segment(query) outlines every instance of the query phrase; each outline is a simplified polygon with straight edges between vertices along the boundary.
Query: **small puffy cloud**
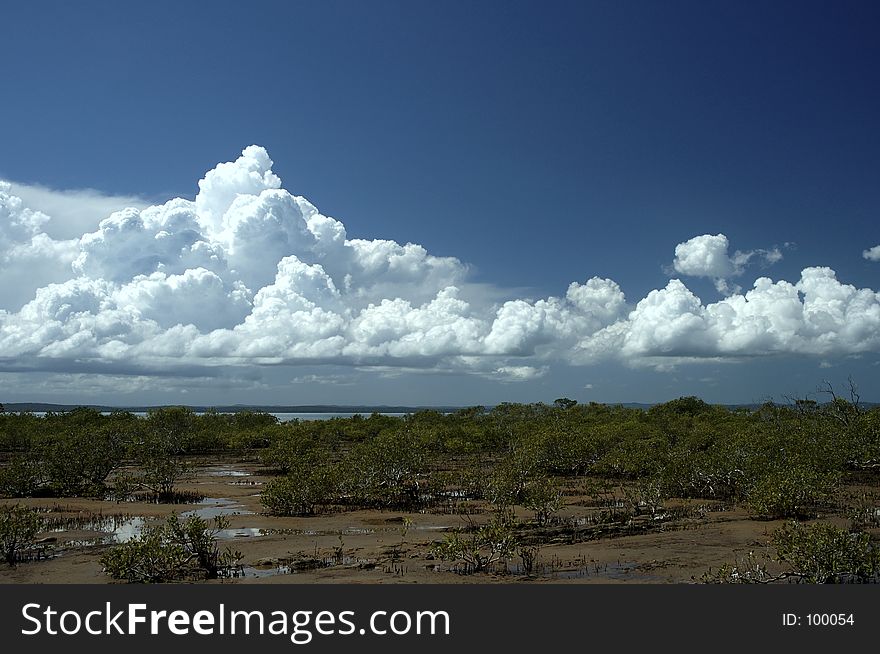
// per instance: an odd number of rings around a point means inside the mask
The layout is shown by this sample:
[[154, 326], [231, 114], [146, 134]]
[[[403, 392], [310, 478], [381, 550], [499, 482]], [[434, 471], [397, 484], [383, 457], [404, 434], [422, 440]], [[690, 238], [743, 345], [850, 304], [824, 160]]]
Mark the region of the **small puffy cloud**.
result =
[[538, 368], [530, 366], [503, 366], [496, 369], [494, 373], [501, 381], [510, 382], [521, 382], [533, 380], [544, 376], [548, 370], [546, 366]]
[[687, 276], [712, 278], [718, 291], [725, 294], [738, 293], [741, 289], [728, 283], [729, 278], [742, 275], [747, 265], [756, 260], [762, 261], [764, 265], [771, 265], [779, 261], [784, 257], [778, 248], [753, 250], [744, 252], [738, 250], [731, 255], [728, 253], [729, 243], [727, 236], [720, 233], [716, 235], [700, 235], [676, 246], [673, 268], [676, 272]]
[[719, 278], [724, 278], [737, 274], [737, 262], [728, 256], [729, 239], [723, 234], [715, 235], [701, 235], [679, 244], [675, 247], [675, 257], [673, 264], [675, 271], [683, 275]]
[[870, 261], [880, 261], [880, 244], [871, 248], [864, 250], [862, 254], [863, 258]]

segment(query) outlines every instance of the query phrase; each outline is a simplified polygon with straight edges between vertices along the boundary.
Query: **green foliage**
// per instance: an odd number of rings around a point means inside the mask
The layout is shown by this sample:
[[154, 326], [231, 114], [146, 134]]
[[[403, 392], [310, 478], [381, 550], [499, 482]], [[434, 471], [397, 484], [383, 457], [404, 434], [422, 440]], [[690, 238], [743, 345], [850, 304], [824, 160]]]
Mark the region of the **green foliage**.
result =
[[261, 458], [264, 465], [274, 471], [284, 473], [288, 473], [300, 467], [302, 460], [311, 457], [320, 447], [319, 435], [314, 432], [310, 425], [303, 423], [295, 423], [287, 425], [280, 425], [269, 428], [266, 433], [270, 436], [270, 444], [261, 452]]
[[863, 532], [852, 533], [828, 523], [819, 523], [807, 526], [797, 522], [791, 522], [775, 532], [772, 539], [777, 551], [777, 559], [790, 565], [796, 575], [811, 583], [836, 583], [853, 580], [865, 581], [874, 577], [880, 570], [880, 550], [872, 543], [868, 534]]
[[336, 471], [330, 466], [312, 461], [306, 461], [295, 465], [286, 476], [275, 478], [268, 482], [261, 494], [261, 503], [271, 513], [277, 515], [312, 515], [318, 512], [320, 506], [329, 504], [334, 500], [337, 483]]
[[680, 416], [695, 416], [710, 411], [714, 408], [698, 397], [692, 396], [683, 397], [664, 403], [653, 406], [648, 411], [648, 416], [655, 417], [670, 414]]
[[624, 488], [624, 496], [630, 512], [634, 515], [648, 514], [652, 516], [658, 516], [664, 507], [664, 502], [667, 498], [662, 483], [656, 479], [647, 478], [636, 481], [633, 485]]
[[851, 522], [851, 531], [861, 531], [867, 529], [871, 529], [880, 528], [880, 497], [875, 493], [862, 492], [850, 498], [847, 509], [847, 515]]
[[792, 521], [774, 532], [771, 541], [776, 550], [772, 560], [788, 569], [774, 574], [769, 571], [767, 556], [759, 557], [752, 552], [734, 564], [725, 564], [717, 570], [710, 570], [699, 579], [705, 583], [765, 584], [794, 579], [808, 583], [843, 583], [876, 581], [880, 570], [880, 551], [867, 533], [848, 531], [827, 523], [819, 523], [808, 525]]
[[[650, 426], [639, 425], [632, 431], [611, 435], [607, 452], [596, 465], [596, 471], [608, 477], [630, 479], [657, 474], [666, 460], [670, 457], [665, 440], [651, 430]], [[621, 432], [624, 428], [614, 425], [608, 431]]]
[[716, 570], [711, 568], [698, 579], [703, 583], [726, 584], [765, 584], [781, 580], [768, 572], [767, 561], [756, 556], [754, 552], [749, 552], [746, 557], [738, 559], [736, 563], [730, 564], [724, 564]]
[[[487, 500], [499, 507], [522, 506], [534, 512], [537, 523], [547, 523], [565, 502], [558, 488], [578, 486], [577, 476], [599, 480], [623, 492], [632, 514], [660, 512], [669, 497], [721, 500], [725, 505], [746, 503], [754, 514], [766, 518], [810, 516], [832, 499], [840, 480], [854, 474], [867, 475], [880, 464], [880, 411], [835, 397], [827, 404], [805, 399], [785, 405], [767, 403], [754, 411], [710, 405], [695, 397], [684, 397], [645, 410], [592, 403], [581, 404], [562, 396], [551, 404], [502, 404], [493, 408], [473, 407], [448, 414], [423, 410], [402, 418], [378, 415], [279, 424], [273, 416], [257, 412], [194, 414], [190, 409], [175, 407], [153, 411], [144, 419], [123, 412], [107, 416], [89, 408], [40, 416], [0, 413], [0, 495], [95, 495], [122, 501], [143, 490], [169, 500], [189, 472], [196, 453], [222, 451], [251, 454], [277, 476], [265, 485], [261, 498], [268, 512], [285, 515], [309, 515], [333, 506], [457, 510], [462, 501]], [[872, 514], [862, 512], [857, 518], [867, 525]]]
[[116, 579], [128, 581], [130, 583], [153, 583], [185, 579], [191, 558], [183, 546], [170, 540], [163, 529], [155, 528], [147, 528], [139, 537], [111, 548], [100, 559], [105, 573]]
[[492, 522], [469, 531], [458, 530], [448, 535], [443, 542], [436, 544], [433, 549], [434, 555], [441, 560], [462, 562], [465, 567], [463, 572], [470, 573], [482, 571], [496, 562], [510, 558], [516, 550], [516, 537], [508, 516], [496, 515]]
[[238, 564], [242, 555], [227, 548], [221, 551], [216, 538], [217, 532], [228, 527], [228, 520], [223, 517], [214, 518], [212, 527], [198, 515], [182, 520], [173, 512], [163, 524], [146, 527], [138, 537], [109, 549], [100, 559], [105, 572], [113, 578], [134, 583], [154, 583], [181, 580], [191, 578], [215, 578], [228, 575]]
[[46, 476], [42, 460], [34, 453], [22, 453], [14, 455], [9, 463], [0, 470], [0, 495], [7, 497], [30, 497], [36, 494], [46, 481]]
[[171, 407], [151, 411], [132, 443], [131, 454], [140, 470], [139, 485], [156, 494], [160, 501], [170, 499], [173, 495], [176, 484], [190, 472], [191, 466], [184, 457], [193, 436], [196, 420], [194, 413], [189, 409], [182, 407]]
[[807, 517], [816, 506], [828, 502], [837, 487], [838, 475], [832, 472], [825, 472], [808, 467], [795, 465], [778, 467], [769, 471], [766, 475], [759, 479], [749, 493], [748, 502], [751, 509], [758, 515], [765, 518], [795, 517]]
[[496, 465], [489, 479], [485, 495], [488, 500], [497, 506], [505, 507], [521, 504], [525, 501], [526, 490], [531, 480], [540, 473], [541, 467], [540, 463], [531, 447], [523, 446], [515, 449]]
[[427, 464], [427, 454], [424, 442], [414, 432], [407, 430], [384, 431], [374, 438], [354, 448], [342, 463], [343, 477], [341, 481], [343, 491], [355, 502], [382, 506], [409, 507], [418, 503], [420, 486]]
[[264, 412], [246, 411], [224, 414], [211, 410], [194, 419], [191, 438], [186, 448], [190, 452], [215, 452], [229, 450], [238, 452], [265, 447], [269, 442], [270, 438], [267, 431], [278, 425], [278, 419], [270, 414]]
[[125, 434], [112, 425], [97, 424], [86, 426], [72, 425], [63, 431], [59, 436], [46, 446], [43, 452], [43, 466], [53, 494], [61, 496], [101, 495], [103, 490], [104, 483], [110, 473], [122, 463], [126, 448]]
[[31, 413], [5, 413], [0, 413], [0, 450], [10, 452], [18, 452], [30, 449], [34, 444], [40, 433], [44, 430], [45, 418], [39, 417]]
[[9, 565], [14, 566], [22, 552], [34, 546], [34, 539], [37, 534], [44, 529], [44, 522], [37, 512], [21, 505], [9, 506], [4, 505], [0, 510], [0, 550], [4, 559]]
[[536, 522], [542, 525], [547, 524], [552, 516], [563, 507], [562, 493], [549, 477], [542, 477], [530, 479], [524, 489], [522, 506], [534, 512]]

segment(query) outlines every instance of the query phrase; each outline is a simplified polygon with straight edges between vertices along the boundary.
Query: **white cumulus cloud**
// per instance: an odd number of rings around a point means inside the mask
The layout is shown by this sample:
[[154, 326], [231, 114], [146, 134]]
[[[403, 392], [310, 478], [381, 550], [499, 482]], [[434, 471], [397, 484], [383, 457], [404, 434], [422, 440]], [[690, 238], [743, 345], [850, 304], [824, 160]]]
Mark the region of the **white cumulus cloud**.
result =
[[880, 244], [871, 248], [864, 250], [862, 254], [863, 258], [872, 261], [880, 261]]
[[742, 275], [749, 264], [758, 259], [765, 265], [776, 263], [784, 257], [778, 248], [743, 251], [736, 250], [731, 256], [728, 252], [730, 244], [726, 235], [720, 233], [716, 235], [700, 235], [678, 244], [675, 249], [675, 257], [672, 268], [681, 275], [712, 278], [718, 291], [725, 294], [740, 292], [741, 287], [729, 285], [728, 279]]
[[583, 339], [578, 345], [579, 352], [587, 359], [618, 357], [630, 361], [656, 363], [660, 359], [690, 360], [703, 358], [756, 356], [780, 354], [838, 355], [880, 351], [880, 294], [870, 289], [860, 289], [837, 280], [835, 272], [826, 266], [803, 269], [797, 284], [762, 277], [756, 280], [752, 289], [743, 294], [734, 294], [716, 303], [704, 304], [680, 280], [672, 279], [664, 289], [651, 291], [645, 299], [641, 300], [627, 318]]
[[128, 207], [142, 209], [150, 206], [150, 202], [140, 197], [129, 195], [110, 195], [94, 189], [58, 190], [37, 184], [26, 184], [12, 181], [8, 183], [9, 193], [21, 199], [26, 206], [49, 217], [44, 227], [45, 233], [54, 239], [61, 240], [79, 238], [82, 234], [93, 231], [101, 220], [110, 214]]
[[152, 207], [100, 197], [108, 210], [72, 238], [48, 231], [54, 219], [24, 202], [8, 183], [0, 186], [0, 371], [15, 375], [30, 369], [68, 377], [92, 373], [146, 379], [154, 375], [177, 375], [208, 380], [226, 366], [246, 371], [269, 365], [330, 364], [383, 371], [469, 372], [507, 382], [535, 380], [548, 372], [553, 361], [584, 365], [600, 359], [617, 359], [632, 364], [667, 366], [676, 362], [784, 354], [828, 356], [880, 351], [880, 299], [875, 291], [841, 283], [830, 268], [805, 268], [796, 284], [760, 277], [746, 293], [727, 285], [753, 262], [771, 263], [782, 257], [778, 249], [730, 252], [726, 235], [700, 235], [676, 246], [673, 267], [679, 275], [712, 278], [727, 297], [707, 305], [678, 278], [631, 304], [616, 281], [598, 276], [570, 284], [563, 294], [529, 299], [470, 282], [468, 266], [453, 257], [437, 257], [418, 244], [379, 239], [349, 239], [342, 221], [324, 215], [305, 198], [285, 191], [265, 148], [250, 145], [236, 160], [220, 164], [203, 177], [194, 200], [176, 198]]
[[49, 283], [64, 281], [70, 277], [70, 265], [76, 255], [76, 240], [56, 240], [43, 231], [51, 218], [44, 213], [27, 207], [21, 198], [12, 194], [11, 184], [0, 181], [0, 282], [0, 308], [17, 309], [34, 296], [37, 289]]

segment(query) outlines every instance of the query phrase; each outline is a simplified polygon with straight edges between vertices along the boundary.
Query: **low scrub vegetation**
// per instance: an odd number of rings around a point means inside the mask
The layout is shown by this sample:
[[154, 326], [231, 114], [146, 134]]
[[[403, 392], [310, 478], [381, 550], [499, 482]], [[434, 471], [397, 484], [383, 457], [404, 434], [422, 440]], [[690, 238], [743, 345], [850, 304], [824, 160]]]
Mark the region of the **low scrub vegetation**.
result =
[[197, 578], [212, 579], [232, 574], [239, 564], [241, 555], [228, 548], [221, 550], [216, 538], [219, 531], [228, 527], [228, 521], [222, 517], [215, 518], [211, 525], [197, 515], [182, 520], [175, 514], [171, 514], [164, 523], [145, 527], [142, 533], [133, 539], [113, 547], [100, 559], [105, 572], [115, 579], [139, 583], [155, 583]]
[[[735, 564], [728, 564], [715, 571], [710, 571], [703, 576], [702, 581], [713, 583], [770, 583], [784, 581], [795, 581], [809, 583], [859, 583], [876, 582], [880, 571], [880, 547], [871, 541], [870, 535], [865, 532], [847, 530], [828, 523], [805, 524], [793, 521], [775, 531], [769, 544], [776, 552], [768, 558], [756, 556], [753, 552]], [[781, 572], [771, 573], [768, 568], [772, 562]]]
[[[747, 408], [729, 408], [686, 397], [644, 409], [560, 399], [551, 404], [501, 404], [492, 408], [474, 407], [448, 414], [423, 410], [401, 418], [376, 414], [319, 421], [279, 423], [273, 416], [257, 413], [195, 415], [189, 408], [162, 408], [142, 417], [120, 412], [107, 415], [88, 409], [44, 415], [0, 413], [0, 495], [10, 498], [86, 496], [121, 501], [135, 496], [170, 502], [197, 460], [224, 452], [261, 465], [268, 480], [260, 491], [265, 512], [280, 516], [309, 516], [329, 512], [368, 509], [468, 514], [477, 502], [483, 511], [520, 515], [519, 523], [497, 523], [455, 533], [438, 545], [437, 556], [477, 572], [519, 548], [542, 545], [541, 537], [572, 541], [657, 529], [692, 505], [724, 505], [754, 519], [810, 521], [830, 512], [851, 516], [862, 540], [844, 539], [830, 532], [781, 531], [775, 542], [779, 559], [809, 580], [821, 581], [824, 568], [807, 571], [804, 542], [871, 549], [880, 514], [874, 501], [845, 495], [855, 476], [876, 484], [880, 468], [880, 407], [864, 408], [854, 392], [847, 401], [829, 390], [830, 402], [807, 399]], [[110, 551], [105, 562], [108, 572], [121, 579], [155, 581], [196, 574], [217, 575], [229, 562], [194, 546], [200, 539], [184, 537], [180, 523], [148, 529], [140, 539]], [[588, 496], [582, 502], [596, 510], [572, 527], [567, 497], [574, 489]]]
[[11, 566], [15, 565], [34, 548], [36, 535], [44, 529], [44, 522], [38, 513], [24, 506], [17, 505], [0, 507], [0, 550], [6, 563]]

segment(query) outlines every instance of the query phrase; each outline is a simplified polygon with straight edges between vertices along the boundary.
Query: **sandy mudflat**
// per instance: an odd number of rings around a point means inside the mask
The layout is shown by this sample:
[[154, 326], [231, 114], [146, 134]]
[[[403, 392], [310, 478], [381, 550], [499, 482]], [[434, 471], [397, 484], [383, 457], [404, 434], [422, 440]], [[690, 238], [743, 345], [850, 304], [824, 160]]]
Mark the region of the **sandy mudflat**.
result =
[[[49, 540], [50, 559], [18, 564], [15, 568], [0, 564], [0, 583], [114, 583], [101, 569], [100, 555], [117, 540], [132, 536], [145, 521], [160, 519], [172, 512], [198, 511], [206, 519], [218, 513], [228, 516], [231, 526], [220, 534], [222, 544], [242, 552], [243, 576], [206, 583], [687, 583], [713, 567], [732, 562], [750, 552], [765, 553], [769, 536], [783, 522], [752, 520], [746, 511], [708, 502], [678, 503], [675, 518], [654, 521], [649, 517], [642, 518], [640, 533], [596, 537], [578, 526], [598, 511], [591, 498], [571, 494], [551, 525], [537, 537], [547, 542], [540, 543], [532, 575], [526, 575], [520, 558], [516, 555], [489, 572], [466, 575], [455, 572], [453, 562], [439, 561], [432, 555], [432, 545], [453, 529], [464, 526], [467, 520], [486, 523], [492, 515], [477, 503], [469, 505], [478, 511], [469, 518], [447, 509], [413, 513], [373, 510], [340, 511], [311, 517], [277, 517], [264, 514], [258, 495], [267, 478], [256, 463], [231, 460], [198, 464], [193, 477], [179, 487], [207, 498], [198, 504], [167, 505], [138, 502], [114, 502], [77, 498], [51, 498], [10, 500], [46, 510], [45, 516], [56, 524], [55, 529], [40, 536]], [[822, 518], [845, 524], [840, 516], [826, 515]], [[531, 515], [519, 509], [517, 517], [527, 522]]]

